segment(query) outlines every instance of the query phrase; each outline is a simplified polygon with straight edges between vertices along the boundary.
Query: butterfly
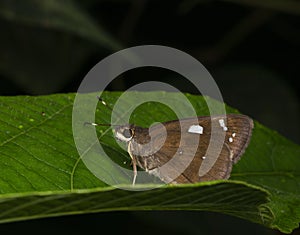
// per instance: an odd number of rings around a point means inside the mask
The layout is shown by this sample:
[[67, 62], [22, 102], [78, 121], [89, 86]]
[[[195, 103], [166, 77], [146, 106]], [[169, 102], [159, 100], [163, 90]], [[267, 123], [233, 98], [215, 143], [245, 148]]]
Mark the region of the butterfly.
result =
[[[137, 173], [137, 166], [166, 183], [177, 184], [191, 183], [229, 178], [233, 164], [237, 162], [244, 152], [250, 141], [253, 127], [253, 121], [250, 117], [240, 114], [225, 114], [227, 115], [209, 116], [201, 116], [169, 121], [153, 125], [149, 128], [145, 128], [130, 124], [116, 126], [112, 127], [116, 140], [126, 143], [127, 147], [127, 151], [132, 161], [133, 173], [133, 185], [135, 184]], [[105, 102], [99, 98], [102, 103], [107, 106]], [[94, 125], [100, 125], [93, 123], [88, 123]]]

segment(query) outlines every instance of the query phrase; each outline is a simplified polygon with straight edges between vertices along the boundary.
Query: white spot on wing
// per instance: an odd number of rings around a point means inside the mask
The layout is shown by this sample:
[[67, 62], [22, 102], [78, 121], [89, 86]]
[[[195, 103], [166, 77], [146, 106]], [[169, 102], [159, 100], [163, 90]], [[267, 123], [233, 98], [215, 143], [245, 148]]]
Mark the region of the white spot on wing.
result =
[[235, 137], [236, 135], [236, 133], [232, 133], [232, 137]]
[[190, 133], [203, 134], [203, 127], [199, 125], [193, 125], [189, 127], [188, 132]]
[[229, 142], [232, 143], [233, 142], [233, 138], [231, 137], [229, 137]]
[[219, 119], [219, 123], [221, 127], [222, 127], [224, 131], [227, 131], [228, 129], [225, 124], [224, 119]]
[[202, 159], [205, 160], [206, 158], [206, 156], [202, 156]]

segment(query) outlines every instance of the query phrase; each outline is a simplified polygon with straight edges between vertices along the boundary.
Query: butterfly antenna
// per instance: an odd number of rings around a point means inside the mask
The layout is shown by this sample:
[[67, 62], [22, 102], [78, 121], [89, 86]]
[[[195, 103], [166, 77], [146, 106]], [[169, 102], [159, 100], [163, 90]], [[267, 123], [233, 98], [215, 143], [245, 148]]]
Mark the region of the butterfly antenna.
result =
[[97, 96], [97, 98], [99, 101], [100, 102], [106, 107], [110, 110], [111, 110], [111, 112], [116, 114], [119, 119], [122, 120], [122, 115], [117, 112], [117, 111], [112, 109], [101, 97]]
[[97, 126], [113, 126], [110, 124], [101, 124], [89, 122], [84, 122], [84, 126], [88, 125]]
[[115, 127], [119, 127], [120, 125], [105, 124], [99, 123], [101, 124], [97, 123], [89, 122], [84, 122], [84, 126], [88, 125], [97, 126], [104, 126]]
[[100, 102], [105, 106], [112, 111], [114, 110], [108, 105], [107, 104], [101, 97], [97, 96], [97, 98], [99, 101]]

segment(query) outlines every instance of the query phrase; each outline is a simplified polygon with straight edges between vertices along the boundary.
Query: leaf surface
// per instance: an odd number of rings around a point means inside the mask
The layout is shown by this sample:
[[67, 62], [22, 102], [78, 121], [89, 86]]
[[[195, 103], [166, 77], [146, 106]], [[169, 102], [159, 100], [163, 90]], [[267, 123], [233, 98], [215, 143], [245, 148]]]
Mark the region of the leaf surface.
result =
[[[72, 114], [74, 94], [61, 94], [56, 95], [29, 97], [31, 96], [0, 97], [0, 222], [4, 222], [61, 215], [120, 210], [201, 210], [219, 212], [232, 215], [288, 233], [300, 225], [300, 147], [273, 131], [256, 122], [250, 144], [242, 158], [233, 168], [230, 180], [224, 180], [186, 185], [168, 185], [151, 190], [141, 191], [128, 191], [114, 188], [101, 181], [90, 172], [80, 158], [74, 143], [72, 129]], [[149, 126], [154, 121], [166, 121], [176, 119], [175, 113], [162, 105], [150, 102], [137, 108], [131, 118], [130, 122], [143, 126]], [[125, 167], [131, 168], [128, 154], [117, 145], [110, 132], [103, 132], [102, 128], [97, 128], [99, 140], [106, 148], [112, 159], [121, 164], [127, 160]], [[187, 97], [196, 110], [198, 115], [205, 115], [209, 114], [204, 98], [187, 94]], [[110, 123], [110, 110], [99, 104], [96, 114], [96, 121], [102, 123]], [[148, 97], [161, 95], [173, 99], [177, 106], [181, 106], [178, 93], [152, 92], [147, 92]], [[115, 92], [104, 92], [103, 97], [111, 107], [122, 93]], [[237, 113], [233, 108], [226, 107], [228, 113]], [[146, 185], [136, 185], [142, 189]], [[142, 93], [132, 92], [133, 95]], [[216, 101], [216, 105], [221, 105]]]

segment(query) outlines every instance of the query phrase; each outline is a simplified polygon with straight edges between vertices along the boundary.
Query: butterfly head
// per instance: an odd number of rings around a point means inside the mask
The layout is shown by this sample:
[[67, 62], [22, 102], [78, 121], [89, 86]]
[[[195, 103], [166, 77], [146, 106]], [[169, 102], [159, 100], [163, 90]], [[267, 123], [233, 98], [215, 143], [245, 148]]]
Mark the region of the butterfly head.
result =
[[134, 135], [134, 129], [132, 125], [122, 125], [124, 126], [120, 126], [114, 129], [115, 136], [117, 140], [124, 142], [130, 142]]

